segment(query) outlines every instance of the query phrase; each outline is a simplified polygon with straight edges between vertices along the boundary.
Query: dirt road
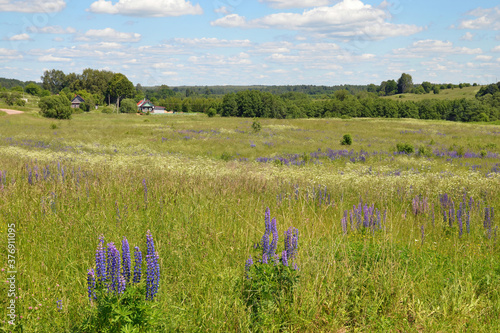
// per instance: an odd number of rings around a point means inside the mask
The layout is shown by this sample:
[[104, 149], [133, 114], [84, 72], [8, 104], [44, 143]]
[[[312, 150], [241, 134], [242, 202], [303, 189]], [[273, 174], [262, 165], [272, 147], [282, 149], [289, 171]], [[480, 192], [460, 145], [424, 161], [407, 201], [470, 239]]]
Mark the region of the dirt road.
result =
[[24, 112], [22, 111], [7, 109], [0, 109], [0, 111], [6, 112], [7, 114], [11, 115], [16, 114], [20, 114]]

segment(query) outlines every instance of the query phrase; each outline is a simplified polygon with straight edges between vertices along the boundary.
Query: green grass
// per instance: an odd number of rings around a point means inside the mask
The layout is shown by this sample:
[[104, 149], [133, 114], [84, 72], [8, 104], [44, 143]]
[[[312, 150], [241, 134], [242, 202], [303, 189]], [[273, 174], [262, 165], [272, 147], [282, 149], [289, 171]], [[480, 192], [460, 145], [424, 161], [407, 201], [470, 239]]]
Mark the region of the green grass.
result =
[[470, 87], [447, 89], [440, 90], [439, 94], [435, 94], [432, 92], [428, 94], [412, 94], [408, 93], [404, 94], [399, 94], [390, 96], [382, 97], [389, 99], [407, 101], [419, 101], [427, 99], [449, 100], [462, 99], [474, 99], [476, 94], [481, 87], [479, 86], [470, 86]]
[[[162, 274], [158, 305], [163, 313], [162, 329], [167, 332], [247, 331], [254, 327], [241, 295], [245, 261], [251, 254], [256, 261], [260, 252], [252, 247], [262, 239], [266, 206], [277, 220], [282, 250], [282, 231], [293, 225], [300, 230], [298, 261], [300, 278], [282, 330], [297, 332], [450, 332], [457, 331], [494, 332], [500, 329], [500, 251], [497, 238], [498, 217], [494, 217], [491, 235], [483, 226], [485, 207], [499, 208], [500, 177], [494, 172], [500, 151], [500, 126], [436, 121], [369, 119], [320, 119], [282, 120], [260, 119], [262, 130], [254, 134], [251, 119], [175, 115], [147, 117], [132, 115], [78, 114], [69, 121], [56, 121], [28, 114], [0, 118], [0, 170], [5, 177], [0, 183], [0, 252], [7, 258], [7, 224], [16, 224], [18, 312], [25, 332], [70, 332], [83, 321], [90, 307], [86, 294], [86, 272], [93, 264], [99, 235], [118, 244], [125, 235], [131, 244], [144, 248], [146, 231], [151, 229], [161, 261]], [[382, 230], [342, 230], [341, 219], [344, 213], [360, 200], [388, 213]], [[459, 237], [457, 222], [450, 228], [440, 212], [439, 195], [449, 193], [457, 209], [465, 193], [475, 201], [470, 212], [470, 232]], [[399, 142], [446, 152], [456, 150], [491, 153], [482, 158], [420, 157], [393, 154]], [[314, 153], [345, 149], [340, 143], [344, 133], [350, 133], [354, 142], [346, 149], [371, 153], [365, 159], [347, 157], [333, 160]], [[287, 166], [277, 162], [257, 163], [257, 157], [285, 157], [296, 153], [304, 164]], [[411, 202], [418, 195], [428, 198], [429, 209], [425, 214], [413, 216]], [[330, 196], [328, 205], [318, 199], [318, 186]], [[7, 280], [6, 259], [1, 263], [0, 280]], [[9, 297], [0, 298], [3, 319]], [[0, 293], [7, 296], [7, 283], [0, 283]], [[263, 331], [276, 331], [280, 328], [269, 324]], [[62, 299], [63, 311], [58, 311], [56, 301]], [[422, 243], [421, 226], [426, 234]], [[8, 324], [0, 322], [4, 332]]]
[[34, 113], [36, 113], [40, 110], [38, 107], [38, 102], [40, 98], [36, 96], [28, 95], [30, 94], [25, 94], [24, 96], [28, 101], [25, 106], [11, 105], [6, 104], [4, 100], [0, 98], [0, 108], [16, 110]]

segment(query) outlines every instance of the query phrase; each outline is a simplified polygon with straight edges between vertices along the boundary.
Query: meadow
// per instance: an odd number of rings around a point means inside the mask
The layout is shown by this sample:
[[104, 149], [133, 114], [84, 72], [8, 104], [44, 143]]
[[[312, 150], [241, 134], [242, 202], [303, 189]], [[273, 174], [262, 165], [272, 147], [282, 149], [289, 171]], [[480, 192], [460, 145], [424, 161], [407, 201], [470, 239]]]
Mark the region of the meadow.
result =
[[[76, 114], [70, 121], [56, 121], [30, 113], [0, 116], [0, 250], [3, 257], [0, 274], [1, 332], [75, 332], [92, 309], [87, 294], [87, 270], [93, 266], [100, 235], [108, 242], [119, 243], [125, 235], [130, 245], [144, 248], [146, 231], [151, 230], [159, 256], [161, 272], [159, 292], [153, 304], [161, 313], [157, 331], [200, 332], [276, 331], [299, 332], [492, 332], [500, 330], [500, 257], [497, 210], [500, 205], [500, 126], [486, 123], [465, 123], [403, 119], [258, 119], [262, 128], [256, 132], [253, 118], [209, 118], [204, 115], [110, 115], [94, 113]], [[284, 231], [292, 226], [299, 230], [298, 253], [299, 280], [285, 308], [274, 309], [266, 320], [255, 324], [244, 300], [245, 262], [250, 255], [257, 261], [263, 252], [258, 246], [264, 231], [264, 215], [268, 206], [272, 217], [276, 217], [281, 252]], [[8, 228], [15, 223], [17, 326], [8, 325]], [[416, 152], [409, 154], [396, 152], [397, 143], [411, 144]], [[340, 145], [343, 134], [352, 135], [352, 146]]]

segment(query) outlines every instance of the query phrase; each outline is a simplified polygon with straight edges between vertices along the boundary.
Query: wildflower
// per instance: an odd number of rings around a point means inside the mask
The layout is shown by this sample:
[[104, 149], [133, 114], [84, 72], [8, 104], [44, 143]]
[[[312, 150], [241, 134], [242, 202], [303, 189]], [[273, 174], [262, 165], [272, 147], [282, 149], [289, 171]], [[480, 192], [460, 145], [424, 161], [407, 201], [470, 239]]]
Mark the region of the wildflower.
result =
[[139, 283], [141, 279], [141, 274], [142, 258], [142, 254], [139, 248], [139, 247], [136, 246], [134, 249], [134, 258], [135, 262], [134, 269], [134, 275], [133, 282], [135, 283]]
[[62, 311], [62, 300], [58, 299], [56, 303], [57, 303], [57, 307], [58, 311]]
[[247, 279], [249, 279], [249, 275], [248, 274], [252, 265], [253, 265], [253, 260], [251, 256], [247, 260], [245, 264], [245, 270]]
[[130, 282], [130, 278], [131, 272], [130, 273], [131, 264], [130, 251], [128, 242], [125, 236], [122, 241], [122, 274], [126, 283], [128, 284]]
[[99, 283], [103, 283], [106, 279], [106, 255], [104, 247], [104, 238], [101, 234], [98, 247], [96, 251], [96, 270], [97, 282]]
[[288, 263], [287, 252], [288, 251], [284, 250], [282, 252], [282, 262], [284, 266], [288, 266]]
[[108, 282], [109, 280], [108, 289], [109, 291], [118, 292], [119, 290], [119, 286], [120, 266], [120, 256], [119, 252], [115, 246], [113, 242], [107, 244], [107, 264]]
[[160, 272], [159, 271], [158, 255], [156, 252], [155, 254], [146, 256], [147, 269], [146, 274], [146, 299], [152, 301], [157, 293], [159, 285], [159, 276]]
[[278, 236], [276, 219], [274, 217], [271, 221], [271, 224], [272, 240], [269, 248], [268, 257], [274, 257], [277, 248], [278, 240]]
[[[94, 271], [93, 269], [89, 269], [87, 276], [88, 294], [89, 300], [92, 300], [92, 298], [95, 298], [95, 276]], [[62, 309], [62, 304], [61, 307]]]

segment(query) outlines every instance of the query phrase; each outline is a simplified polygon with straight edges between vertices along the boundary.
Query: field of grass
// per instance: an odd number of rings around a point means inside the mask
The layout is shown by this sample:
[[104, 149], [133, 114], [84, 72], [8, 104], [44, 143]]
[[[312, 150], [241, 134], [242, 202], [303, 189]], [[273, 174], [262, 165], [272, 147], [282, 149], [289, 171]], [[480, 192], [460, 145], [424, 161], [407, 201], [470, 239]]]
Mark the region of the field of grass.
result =
[[470, 86], [470, 87], [447, 89], [440, 90], [439, 94], [430, 93], [428, 94], [411, 94], [413, 93], [399, 94], [390, 96], [382, 97], [389, 99], [407, 101], [419, 101], [427, 99], [449, 100], [460, 99], [474, 99], [476, 94], [482, 86]]
[[[50, 120], [31, 114], [0, 116], [0, 250], [2, 257], [0, 276], [1, 331], [48, 332], [74, 332], [92, 310], [87, 294], [87, 270], [93, 267], [100, 234], [118, 246], [125, 235], [131, 246], [145, 247], [145, 234], [150, 229], [160, 258], [161, 276], [158, 298], [153, 302], [162, 313], [158, 331], [203, 332], [272, 331], [309, 332], [494, 332], [500, 330], [500, 254], [497, 210], [500, 205], [500, 129], [498, 125], [391, 119], [309, 119], [287, 120], [259, 119], [262, 129], [254, 133], [251, 119], [177, 115], [140, 116], [132, 115], [78, 114], [69, 121]], [[245, 261], [251, 254], [256, 263], [262, 252], [256, 247], [264, 232], [264, 212], [269, 207], [279, 229], [279, 254], [283, 248], [283, 232], [292, 225], [300, 232], [298, 252], [299, 280], [284, 313], [275, 308], [266, 321], [255, 323], [244, 300]], [[16, 305], [17, 327], [8, 326], [8, 225], [15, 224]], [[380, 224], [365, 226], [357, 209], [380, 211]], [[397, 154], [397, 143], [409, 143], [423, 154]], [[340, 139], [348, 132], [353, 138], [352, 146], [341, 146]]]

